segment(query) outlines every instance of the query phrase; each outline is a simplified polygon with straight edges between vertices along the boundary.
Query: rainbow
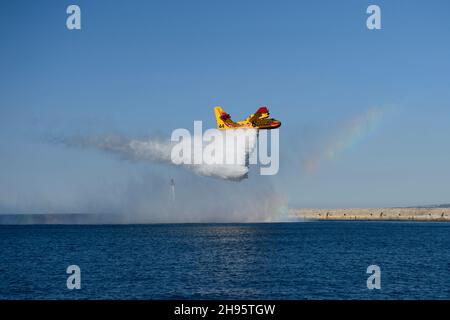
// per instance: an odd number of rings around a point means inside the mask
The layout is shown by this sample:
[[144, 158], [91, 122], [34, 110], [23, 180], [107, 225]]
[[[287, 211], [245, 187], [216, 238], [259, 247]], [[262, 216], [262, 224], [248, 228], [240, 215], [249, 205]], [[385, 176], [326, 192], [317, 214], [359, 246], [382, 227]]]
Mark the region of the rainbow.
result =
[[381, 108], [370, 108], [364, 113], [353, 118], [347, 123], [330, 139], [326, 142], [323, 149], [318, 152], [311, 154], [304, 163], [304, 168], [307, 173], [314, 173], [317, 169], [320, 163], [325, 160], [331, 161], [339, 157], [339, 155], [346, 151], [351, 149], [362, 142], [365, 139], [371, 135], [379, 126], [385, 112], [385, 110]]

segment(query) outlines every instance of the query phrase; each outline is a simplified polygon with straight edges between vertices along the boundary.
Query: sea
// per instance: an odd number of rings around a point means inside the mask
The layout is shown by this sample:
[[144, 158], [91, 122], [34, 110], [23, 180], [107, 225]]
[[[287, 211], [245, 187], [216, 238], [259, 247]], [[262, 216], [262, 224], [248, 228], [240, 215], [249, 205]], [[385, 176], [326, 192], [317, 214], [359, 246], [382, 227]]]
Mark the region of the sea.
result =
[[[317, 222], [264, 223], [250, 224], [158, 224], [136, 225], [0, 225], [0, 299], [239, 299], [365, 299], [450, 299], [450, 222], [394, 222], [322, 221]], [[80, 288], [68, 288], [68, 278], [74, 275], [67, 268], [74, 265], [79, 268], [78, 277]], [[380, 288], [368, 289], [368, 281], [373, 284], [373, 270], [369, 266], [378, 266], [377, 280]]]

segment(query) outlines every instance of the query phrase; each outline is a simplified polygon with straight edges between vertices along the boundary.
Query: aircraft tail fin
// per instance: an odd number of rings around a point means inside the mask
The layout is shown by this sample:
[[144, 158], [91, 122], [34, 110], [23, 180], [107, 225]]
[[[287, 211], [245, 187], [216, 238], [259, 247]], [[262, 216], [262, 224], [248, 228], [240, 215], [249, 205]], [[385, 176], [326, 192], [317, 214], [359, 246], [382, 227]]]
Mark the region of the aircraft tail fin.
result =
[[233, 127], [236, 125], [235, 124], [231, 119], [230, 115], [223, 110], [220, 106], [216, 106], [214, 109], [217, 125], [218, 129], [225, 129], [229, 127]]

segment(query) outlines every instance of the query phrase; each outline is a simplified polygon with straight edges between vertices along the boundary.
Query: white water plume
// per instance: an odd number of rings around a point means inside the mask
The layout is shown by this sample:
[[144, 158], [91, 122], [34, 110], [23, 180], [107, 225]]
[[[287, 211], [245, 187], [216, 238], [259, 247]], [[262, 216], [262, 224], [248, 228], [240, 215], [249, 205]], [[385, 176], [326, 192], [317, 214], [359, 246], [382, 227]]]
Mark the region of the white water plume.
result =
[[[180, 147], [180, 143], [153, 138], [139, 139], [131, 139], [123, 136], [115, 135], [87, 136], [78, 136], [62, 139], [63, 143], [68, 146], [93, 148], [111, 153], [128, 160], [168, 164], [180, 166], [199, 175], [228, 180], [234, 180], [238, 181], [247, 178], [249, 167], [249, 159], [255, 149], [257, 141], [257, 134], [256, 130], [237, 130], [232, 134], [232, 139], [226, 138], [227, 132], [216, 131], [216, 139], [205, 143], [203, 136], [195, 136], [182, 142], [188, 147], [184, 151], [183, 157], [189, 161], [178, 163], [173, 161], [173, 148]], [[194, 160], [196, 153], [201, 155], [202, 161], [198, 162]]]

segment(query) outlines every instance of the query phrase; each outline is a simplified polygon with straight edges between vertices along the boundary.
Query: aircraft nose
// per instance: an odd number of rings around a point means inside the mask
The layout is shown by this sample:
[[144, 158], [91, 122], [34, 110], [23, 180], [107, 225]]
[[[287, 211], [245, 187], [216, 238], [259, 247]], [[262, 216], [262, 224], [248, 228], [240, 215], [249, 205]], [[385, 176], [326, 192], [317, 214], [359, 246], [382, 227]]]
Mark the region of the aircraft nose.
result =
[[274, 120], [271, 126], [273, 127], [271, 128], [277, 128], [281, 126], [281, 122], [277, 120]]

